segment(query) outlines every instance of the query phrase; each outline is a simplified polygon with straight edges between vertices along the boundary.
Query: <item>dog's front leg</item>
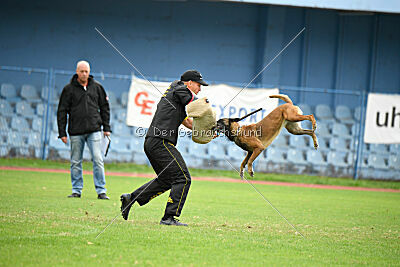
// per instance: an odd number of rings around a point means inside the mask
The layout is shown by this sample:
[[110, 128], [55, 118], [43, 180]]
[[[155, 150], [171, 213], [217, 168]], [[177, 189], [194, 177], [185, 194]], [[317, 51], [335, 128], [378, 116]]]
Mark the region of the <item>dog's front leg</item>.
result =
[[254, 161], [264, 149], [265, 148], [255, 148], [253, 151], [252, 155], [251, 156], [248, 161], [248, 171], [251, 177], [255, 176], [254, 175], [253, 169], [252, 166]]
[[253, 152], [248, 152], [245, 158], [241, 164], [240, 171], [240, 176], [243, 181], [244, 173], [244, 169], [250, 158]]

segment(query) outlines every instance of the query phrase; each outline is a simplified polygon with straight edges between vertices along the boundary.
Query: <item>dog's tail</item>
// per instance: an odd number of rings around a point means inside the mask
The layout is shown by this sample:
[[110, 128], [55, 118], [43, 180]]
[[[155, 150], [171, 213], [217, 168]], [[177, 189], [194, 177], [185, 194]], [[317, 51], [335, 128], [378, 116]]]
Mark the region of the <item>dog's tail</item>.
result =
[[292, 100], [286, 95], [282, 94], [277, 94], [279, 95], [272, 95], [268, 97], [273, 98], [278, 98], [288, 103], [293, 104]]

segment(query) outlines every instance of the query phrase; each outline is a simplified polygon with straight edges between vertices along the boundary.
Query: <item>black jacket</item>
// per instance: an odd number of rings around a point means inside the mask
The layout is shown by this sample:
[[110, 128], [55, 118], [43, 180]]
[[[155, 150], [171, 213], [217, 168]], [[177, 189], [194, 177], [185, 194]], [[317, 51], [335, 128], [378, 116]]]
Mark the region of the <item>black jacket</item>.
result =
[[64, 88], [61, 95], [57, 113], [57, 120], [58, 124], [59, 138], [67, 136], [65, 131], [67, 122], [67, 113], [68, 115], [68, 134], [72, 136], [86, 134], [99, 131], [103, 128], [103, 131], [111, 132], [110, 125], [110, 109], [107, 95], [102, 85], [93, 79], [93, 76], [90, 75], [88, 80], [87, 91], [77, 80], [77, 74], [75, 74], [69, 83]]
[[147, 132], [147, 137], [156, 137], [160, 138], [165, 139], [176, 145], [178, 136], [178, 127], [180, 126], [187, 116], [185, 106], [192, 101], [196, 99], [194, 95], [187, 87], [182, 81], [174, 81], [170, 86], [165, 92], [158, 104], [157, 109], [154, 116], [151, 124]]

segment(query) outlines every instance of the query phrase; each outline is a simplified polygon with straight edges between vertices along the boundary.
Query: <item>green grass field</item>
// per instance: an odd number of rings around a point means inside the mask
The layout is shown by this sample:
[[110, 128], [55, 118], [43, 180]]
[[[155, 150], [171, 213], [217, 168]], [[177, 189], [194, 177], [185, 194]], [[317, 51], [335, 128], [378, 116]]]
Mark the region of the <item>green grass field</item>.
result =
[[[305, 236], [296, 235], [289, 225], [247, 184], [200, 181], [193, 181], [181, 219], [190, 227], [171, 227], [158, 225], [164, 210], [168, 194], [164, 194], [142, 207], [134, 206], [128, 222], [118, 216], [114, 223], [96, 240], [96, 236], [119, 212], [119, 195], [133, 190], [148, 179], [107, 176], [107, 187], [111, 201], [97, 200], [91, 175], [85, 175], [82, 199], [67, 199], [71, 186], [68, 174], [0, 170], [1, 209], [0, 246], [0, 266], [27, 265], [104, 265], [136, 264], [149, 266], [166, 265], [194, 266], [203, 265], [233, 266], [298, 265], [304, 266], [339, 265], [360, 265], [391, 266], [400, 265], [400, 193], [367, 192], [259, 185], [255, 185]], [[48, 162], [50, 167], [56, 163]]]

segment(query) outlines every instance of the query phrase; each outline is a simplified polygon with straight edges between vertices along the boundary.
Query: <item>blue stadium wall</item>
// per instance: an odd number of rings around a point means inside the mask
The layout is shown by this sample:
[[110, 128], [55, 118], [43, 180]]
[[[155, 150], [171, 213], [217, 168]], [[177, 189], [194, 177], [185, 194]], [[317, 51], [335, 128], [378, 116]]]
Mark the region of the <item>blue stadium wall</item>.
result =
[[[305, 87], [373, 92], [400, 93], [400, 15], [344, 12], [332, 10], [309, 9], [238, 3], [190, 1], [186, 2], [148, 1], [72, 1], [60, 2], [50, 1], [2, 1], [0, 35], [0, 65], [63, 69], [73, 71], [78, 58], [91, 61], [93, 72], [128, 74], [134, 72], [131, 66], [121, 58], [95, 30], [95, 26], [108, 37], [146, 76], [176, 78], [187, 69], [198, 68], [209, 81], [245, 84], [295, 35], [305, 26], [307, 30], [255, 81], [256, 85]], [[333, 106], [337, 104], [335, 98], [315, 96], [316, 103], [325, 102]], [[347, 105], [355, 107], [359, 104], [348, 101]]]

